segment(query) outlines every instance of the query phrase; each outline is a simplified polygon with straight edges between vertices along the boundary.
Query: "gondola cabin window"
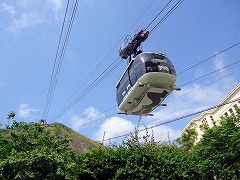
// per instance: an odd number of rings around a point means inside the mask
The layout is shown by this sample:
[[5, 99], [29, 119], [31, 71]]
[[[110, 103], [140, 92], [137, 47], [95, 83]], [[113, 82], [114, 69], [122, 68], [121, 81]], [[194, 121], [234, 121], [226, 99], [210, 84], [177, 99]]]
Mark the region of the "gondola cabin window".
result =
[[130, 88], [131, 84], [130, 86], [130, 82], [129, 80], [127, 70], [118, 84], [117, 87], [117, 99], [118, 105], [120, 104]]

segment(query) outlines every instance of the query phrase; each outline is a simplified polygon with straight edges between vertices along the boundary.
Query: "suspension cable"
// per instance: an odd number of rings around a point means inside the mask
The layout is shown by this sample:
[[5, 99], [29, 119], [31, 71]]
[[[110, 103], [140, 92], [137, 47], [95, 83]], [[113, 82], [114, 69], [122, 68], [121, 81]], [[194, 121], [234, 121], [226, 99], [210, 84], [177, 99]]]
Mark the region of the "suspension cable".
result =
[[56, 70], [55, 71], [57, 60], [58, 55], [61, 42], [63, 33], [64, 25], [65, 27], [65, 22], [66, 18], [69, 5], [69, 0], [68, 1], [66, 7], [65, 13], [64, 16], [63, 23], [61, 29], [61, 31], [58, 44], [57, 49], [56, 55], [55, 56], [54, 65], [52, 71], [52, 73], [49, 85], [47, 96], [44, 108], [42, 119], [46, 118], [48, 111], [50, 107], [52, 97], [53, 93], [53, 86], [55, 75], [56, 74], [54, 74]]
[[[77, 104], [80, 100], [80, 99], [84, 97], [93, 89], [106, 77], [116, 68], [116, 66], [120, 65], [120, 63], [122, 63], [123, 60], [121, 60], [121, 62], [114, 66], [114, 68], [113, 68], [108, 71], [107, 71], [119, 58], [119, 57], [98, 76], [88, 87], [84, 89], [82, 93], [77, 96], [77, 98], [75, 98], [62, 112], [54, 119], [61, 117], [66, 111], [70, 109]], [[155, 1], [156, 0], [153, 0], [150, 4], [143, 12], [140, 16], [133, 24], [128, 30], [125, 34], [116, 44], [104, 58], [95, 69], [83, 83], [81, 86], [71, 97], [72, 98], [82, 86], [86, 83], [96, 70], [110, 54], [116, 47], [126, 35], [133, 27], [145, 13], [152, 5]]]
[[[172, 123], [183, 119], [186, 118], [202, 113], [206, 111], [212, 110], [216, 108], [221, 107], [228, 104], [235, 102], [240, 100], [240, 98], [236, 98], [238, 99], [231, 100], [224, 103], [219, 104], [208, 108], [197, 111], [180, 117], [172, 119], [173, 120], [166, 121], [162, 123], [155, 125], [147, 127], [146, 127], [143, 129], [136, 130], [135, 132], [139, 132], [145, 131], [149, 129], [151, 129], [164, 125]], [[128, 136], [134, 133], [134, 132], [129, 132], [131, 133], [127, 133], [122, 135], [116, 136], [112, 138], [105, 139], [104, 141], [108, 141], [119, 138]]]
[[237, 42], [237, 43], [223, 50], [218, 53], [217, 53], [214, 55], [196, 64], [188, 68], [177, 74], [178, 75], [182, 74], [187, 71], [189, 71], [189, 70], [194, 68], [199, 65], [215, 57], [231, 49], [239, 45], [240, 43], [240, 42]]
[[164, 16], [150, 31], [149, 35], [151, 35], [159, 26], [161, 24], [176, 10], [184, 1], [185, 0], [179, 0], [165, 15]]

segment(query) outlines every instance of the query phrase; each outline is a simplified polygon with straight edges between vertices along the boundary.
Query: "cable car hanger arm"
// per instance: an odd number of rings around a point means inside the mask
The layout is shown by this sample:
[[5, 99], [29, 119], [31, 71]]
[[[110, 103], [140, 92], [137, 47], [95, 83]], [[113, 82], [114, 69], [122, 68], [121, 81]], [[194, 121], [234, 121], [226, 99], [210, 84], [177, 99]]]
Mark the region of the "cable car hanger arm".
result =
[[124, 59], [126, 59], [132, 55], [132, 53], [135, 57], [138, 53], [139, 55], [139, 51], [137, 50], [140, 46], [142, 42], [143, 42], [148, 38], [149, 32], [150, 31], [146, 31], [142, 29], [143, 30], [141, 30], [136, 34], [135, 34], [133, 39], [126, 45], [126, 46], [125, 48], [124, 43], [119, 52], [119, 56]]

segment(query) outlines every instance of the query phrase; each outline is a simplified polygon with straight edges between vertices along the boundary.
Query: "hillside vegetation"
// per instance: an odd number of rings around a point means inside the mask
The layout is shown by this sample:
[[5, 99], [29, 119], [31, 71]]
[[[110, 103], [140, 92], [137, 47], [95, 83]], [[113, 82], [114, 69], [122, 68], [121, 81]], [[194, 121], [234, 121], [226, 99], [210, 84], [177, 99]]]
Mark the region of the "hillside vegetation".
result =
[[51, 124], [50, 127], [51, 128], [54, 130], [55, 127], [58, 126], [60, 127], [60, 133], [63, 135], [69, 135], [67, 136], [71, 139], [70, 143], [70, 147], [78, 154], [82, 154], [94, 148], [97, 148], [102, 146], [101, 144], [94, 141], [80, 134], [68, 127], [63, 124], [55, 122], [56, 123]]
[[154, 141], [154, 136], [150, 137], [147, 132], [145, 136], [139, 138], [137, 128], [130, 138], [119, 145], [112, 145], [108, 148], [101, 146], [88, 151], [83, 154], [78, 154], [70, 147], [71, 139], [65, 133], [71, 130], [60, 123], [58, 126], [47, 128], [37, 123], [33, 124], [29, 124], [22, 122], [18, 122], [14, 121], [12, 126], [0, 131], [0, 179], [192, 179], [240, 179], [240, 130], [239, 126], [240, 120], [240, 112], [238, 109], [238, 114], [227, 118], [221, 122], [221, 126], [216, 126], [211, 129], [206, 129], [201, 141], [194, 145], [192, 140], [195, 135], [194, 131], [183, 137], [179, 138], [178, 143], [174, 142], [163, 143]]

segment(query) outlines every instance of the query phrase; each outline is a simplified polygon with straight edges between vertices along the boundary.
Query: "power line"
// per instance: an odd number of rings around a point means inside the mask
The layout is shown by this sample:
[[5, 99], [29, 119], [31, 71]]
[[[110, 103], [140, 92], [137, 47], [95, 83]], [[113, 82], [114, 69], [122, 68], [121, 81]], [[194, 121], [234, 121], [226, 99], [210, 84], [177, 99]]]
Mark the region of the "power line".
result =
[[53, 88], [52, 83], [53, 85], [55, 74], [53, 73], [57, 70], [55, 70], [57, 61], [58, 54], [62, 38], [63, 30], [64, 30], [65, 22], [67, 14], [69, 4], [69, 0], [68, 0], [64, 16], [63, 23], [61, 29], [61, 31], [58, 44], [57, 49], [56, 55], [55, 56], [54, 65], [52, 71], [51, 77], [49, 85], [48, 92], [46, 100], [43, 114], [42, 118], [44, 119], [46, 117], [48, 110], [50, 106], [50, 101], [52, 94]]
[[88, 94], [89, 94], [92, 89], [93, 89], [105, 79], [108, 75], [112, 73], [115, 68], [120, 65], [123, 61], [123, 60], [120, 61], [116, 64], [109, 70], [108, 69], [120, 58], [118, 58], [109, 66], [108, 67], [108, 68], [104, 70], [104, 72], [97, 77], [86, 89], [85, 87], [85, 90], [74, 99], [63, 111], [59, 114], [58, 115], [55, 119], [56, 119], [62, 116], [66, 111], [70, 109], [74, 106], [84, 97]]
[[[164, 122], [159, 124], [148, 127], [143, 128], [145, 129], [141, 129], [134, 131], [136, 132], [140, 132], [145, 131], [149, 129], [154, 129], [152, 128], [158, 127], [163, 125], [172, 123], [183, 119], [186, 118], [202, 113], [206, 111], [212, 110], [219, 107], [235, 102], [239, 100], [240, 100], [240, 98], [236, 98], [238, 99], [231, 100], [221, 104], [217, 105], [195, 112], [189, 114], [176, 118], [169, 121]], [[130, 132], [131, 133], [128, 133], [121, 135], [111, 138], [109, 138], [105, 140], [102, 141], [108, 141], [119, 138], [131, 135], [131, 134], [135, 132]]]
[[[74, 101], [57, 116], [57, 118], [64, 114], [67, 110], [71, 108], [75, 105], [84, 97], [95, 87], [109, 74], [114, 70], [113, 67], [110, 71], [105, 74], [103, 73], [99, 76], [98, 77], [95, 81], [84, 90]], [[184, 1], [178, 1], [172, 9], [164, 16], [164, 21], [178, 6], [179, 8], [179, 5]], [[212, 58], [230, 49], [235, 46], [237, 45], [235, 45], [231, 47], [226, 49], [215, 55], [207, 59], [207, 60]], [[104, 72], [106, 72], [106, 70], [110, 67], [112, 66], [110, 65]], [[194, 67], [200, 64], [202, 63], [198, 63], [198, 64], [194, 66]], [[154, 27], [154, 28], [155, 29], [157, 26]], [[205, 60], [201, 62], [207, 61]], [[190, 69], [189, 67], [188, 71]], [[93, 83], [97, 82], [96, 83], [96, 84]], [[158, 25], [160, 24], [159, 22]], [[162, 22], [161, 20], [160, 22]], [[187, 71], [186, 69], [185, 71]]]
[[[166, 18], [167, 17], [174, 11], [169, 11], [169, 13], [166, 17], [165, 15], [164, 21]], [[93, 87], [92, 86], [89, 90], [89, 91], [87, 89], [86, 93], [87, 91], [87, 95], [88, 93], [92, 88], [95, 88]], [[176, 8], [171, 8], [175, 10], [180, 4], [179, 4], [176, 6], [174, 7]], [[209, 58], [215, 57], [217, 55], [219, 54], [217, 54], [211, 57]], [[198, 63], [196, 66], [199, 65]], [[182, 71], [180, 74], [183, 73]], [[183, 2], [182, 0], [181, 4]], [[155, 29], [156, 28], [152, 29], [155, 30]], [[101, 81], [98, 83], [99, 84]], [[179, 2], [180, 2], [180, 1], [179, 0]], [[163, 22], [163, 21], [162, 20], [162, 22]], [[157, 26], [156, 25], [156, 27], [157, 27]], [[201, 64], [201, 63], [200, 62], [200, 64]], [[190, 69], [191, 69], [191, 68], [190, 67]]]
[[151, 35], [159, 26], [161, 24], [176, 10], [184, 1], [185, 0], [179, 0], [165, 15], [164, 16], [150, 31], [149, 35]]
[[227, 75], [222, 77], [210, 82], [210, 83], [207, 84], [193, 90], [186, 93], [171, 100], [165, 103], [168, 103], [182, 97], [195, 91], [207, 86], [212, 84], [227, 77], [229, 77], [229, 76], [234, 74], [240, 71], [239, 68], [238, 70], [231, 73]]
[[[238, 70], [229, 74], [214, 81], [212, 81], [209, 83], [198, 88], [184, 94], [171, 100], [166, 103], [168, 103], [182, 97], [193, 92], [203, 88], [209, 85], [213, 85], [212, 84], [217, 82], [218, 81], [227, 77], [240, 71], [240, 70]], [[110, 126], [106, 128], [104, 129], [106, 129], [110, 127], [112, 126]], [[156, 121], [151, 121], [154, 122]]]
[[194, 68], [199, 65], [215, 57], [231, 49], [239, 45], [240, 43], [240, 42], [237, 43], [223, 50], [218, 53], [217, 53], [214, 55], [196, 64], [188, 68], [177, 74], [178, 75], [182, 74], [187, 71], [189, 71], [189, 70]]
[[[186, 85], [200, 80], [201, 79], [206, 78], [204, 77], [209, 77], [209, 75], [211, 75], [215, 74], [218, 75], [219, 74], [222, 72], [220, 71], [227, 69], [227, 68], [232, 69], [237, 67], [240, 65], [232, 67], [234, 65], [238, 64], [240, 61], [235, 61], [237, 62], [234, 62], [228, 65], [211, 72], [204, 75], [188, 82], [183, 84], [179, 86], [181, 88]], [[204, 87], [212, 84], [218, 81], [230, 76], [231, 75], [236, 73], [240, 71], [238, 70], [236, 71], [231, 73], [216, 80], [212, 81], [206, 85], [199, 87], [199, 88], [192, 91], [186, 93], [167, 102], [167, 103], [173, 101], [186, 95], [191, 93]], [[105, 118], [100, 118], [102, 119], [96, 119], [92, 121], [91, 121], [88, 123], [82, 124], [85, 125], [86, 125], [99, 120], [100, 120]], [[117, 107], [116, 105], [110, 108], [111, 109], [115, 107]], [[113, 115], [117, 113], [112, 113], [114, 114], [110, 114]], [[107, 110], [103, 112], [109, 111]], [[106, 116], [109, 117], [109, 116], [110, 115]], [[216, 74], [216, 73], [218, 73], [218, 74]], [[87, 118], [86, 120], [88, 120]], [[229, 68], [230, 67], [232, 68]]]
[[[127, 34], [134, 26], [146, 12], [152, 5], [156, 0], [153, 0], [149, 5], [142, 13], [132, 25], [127, 31], [114, 46], [109, 52], [96, 67], [90, 74], [78, 89], [73, 94], [70, 98], [71, 100], [75, 95], [83, 86], [90, 78], [94, 73], [107, 58], [113, 51], [122, 40], [123, 39], [124, 39]], [[100, 78], [103, 74], [104, 73], [112, 66], [114, 65], [114, 63], [120, 58], [117, 58], [114, 62], [103, 71], [104, 72], [100, 74], [93, 82], [93, 83], [92, 83], [84, 90], [83, 91], [81, 94], [82, 94], [86, 91], [88, 91], [88, 88], [94, 84], [95, 81]], [[60, 117], [62, 114], [63, 113], [60, 113]], [[90, 88], [92, 89], [95, 87]], [[75, 100], [76, 99], [72, 100], [75, 101]], [[71, 107], [70, 105], [69, 107]], [[58, 116], [59, 118], [59, 115]]]
[[[71, 12], [71, 16], [69, 20], [67, 29], [65, 33], [65, 37], [58, 61], [56, 60], [58, 56], [58, 49], [57, 52], [54, 64], [54, 66], [50, 83], [49, 87], [49, 91], [46, 102], [47, 106], [45, 106], [44, 111], [43, 119], [46, 119], [51, 106], [52, 101], [55, 90], [59, 75], [63, 60], [68, 42], [70, 34], [74, 20], [78, 5], [79, 1], [80, 0], [76, 0], [74, 4], [74, 6]], [[68, 2], [64, 18], [64, 22], [65, 24], [65, 20], [69, 3], [69, 0]], [[61, 38], [60, 38], [59, 43], [60, 45], [61, 39]], [[57, 68], [56, 65], [56, 61], [57, 63]], [[63, 25], [62, 29], [63, 31], [63, 27], [64, 27]], [[62, 32], [61, 30], [61, 34], [62, 36]], [[59, 45], [58, 46], [59, 48]]]
[[[180, 85], [180, 87], [186, 86], [186, 85], [194, 82], [204, 78], [215, 73], [220, 72], [217, 74], [221, 73], [221, 71], [225, 69], [234, 65], [235, 65], [240, 62], [240, 61], [237, 61], [221, 68], [211, 72], [195, 79], [184, 84]], [[229, 69], [235, 68], [238, 66], [235, 66]]]
[[144, 31], [146, 31], [149, 27], [157, 18], [167, 7], [172, 1], [173, 0], [170, 0], [164, 7], [155, 17], [148, 25], [145, 29]]
[[[70, 109], [74, 106], [84, 97], [93, 89], [104, 79], [114, 70], [116, 66], [117, 66], [121, 63], [122, 63], [123, 60], [119, 61], [121, 62], [117, 64], [112, 68], [108, 71], [107, 71], [116, 61], [116, 59], [112, 64], [105, 69], [103, 73], [98, 76], [86, 89], [80, 94], [65, 108], [55, 119], [56, 119], [62, 116], [66, 111]], [[144, 14], [147, 9], [152, 5], [154, 1], [153, 1], [143, 13], [140, 17]], [[132, 24], [132, 26], [129, 30], [134, 26]], [[165, 10], [165, 8], [169, 3], [164, 7]], [[157, 15], [158, 16], [163, 10]], [[117, 60], [120, 58], [118, 56]], [[136, 23], [138, 21], [137, 19]], [[151, 21], [150, 25], [152, 23]], [[114, 46], [113, 50], [115, 48]], [[118, 44], [120, 41], [117, 43]]]
[[[198, 90], [203, 88], [209, 85], [213, 85], [212, 84], [217, 82], [218, 81], [230, 76], [231, 75], [236, 73], [240, 71], [240, 70], [238, 70], [236, 71], [231, 73], [227, 75], [217, 79], [217, 80], [212, 81], [209, 83], [198, 88], [193, 90], [193, 91], [188, 92], [184, 94], [169, 101], [166, 103], [173, 101], [186, 95]], [[204, 77], [208, 77], [207, 76], [220, 71], [226, 69], [226, 68], [236, 64], [236, 63], [240, 62], [240, 61], [236, 61], [238, 62], [235, 62], [224, 67], [212, 72], [200, 77], [195, 79], [195, 80], [188, 82], [190, 83], [186, 83], [183, 85], [179, 87], [185, 86], [185, 85], [198, 80]], [[88, 123], [82, 124], [85, 125], [86, 125], [99, 120], [106, 118], [106, 117], [103, 118], [94, 120]], [[112, 115], [114, 115], [117, 113], [113, 113], [113, 114], [106, 116], [108, 117]], [[235, 65], [234, 67], [230, 68], [232, 69], [236, 67]], [[219, 74], [218, 72], [217, 76]]]
[[[94, 122], [99, 121], [103, 119], [105, 119], [111, 116], [116, 115], [116, 113], [111, 113], [113, 114], [108, 114], [108, 115], [101, 118], [96, 119], [85, 123], [81, 124], [82, 126], [90, 124]], [[77, 122], [77, 124], [78, 124], [78, 123]]]

